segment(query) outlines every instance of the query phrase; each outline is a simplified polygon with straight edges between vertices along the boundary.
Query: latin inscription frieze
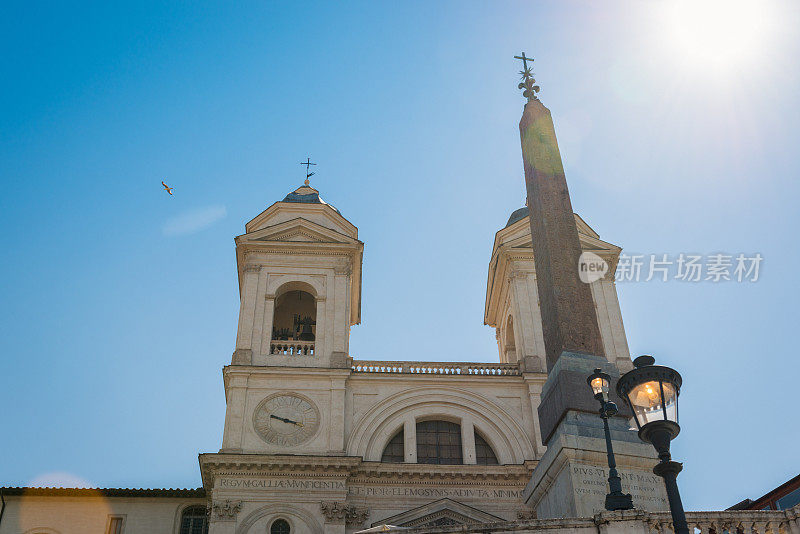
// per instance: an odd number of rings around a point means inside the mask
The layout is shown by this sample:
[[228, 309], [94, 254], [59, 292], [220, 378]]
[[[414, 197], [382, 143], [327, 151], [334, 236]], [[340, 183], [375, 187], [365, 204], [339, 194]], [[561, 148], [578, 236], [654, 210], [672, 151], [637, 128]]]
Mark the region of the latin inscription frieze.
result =
[[294, 479], [286, 478], [219, 478], [216, 483], [216, 487], [226, 489], [255, 489], [296, 490], [300, 489], [307, 490], [317, 490], [342, 491], [346, 489], [345, 481], [339, 480]]
[[522, 496], [522, 490], [510, 488], [472, 487], [441, 487], [398, 485], [352, 485], [348, 486], [344, 480], [315, 479], [273, 478], [258, 478], [220, 477], [215, 481], [215, 487], [220, 489], [241, 490], [261, 490], [288, 491], [307, 490], [346, 492], [351, 496], [386, 498], [407, 497], [442, 498], [493, 499], [519, 501]]
[[347, 493], [352, 496], [381, 497], [420, 497], [443, 498], [483, 498], [519, 500], [522, 495], [522, 490], [507, 489], [473, 488], [411, 487], [405, 486], [350, 486]]

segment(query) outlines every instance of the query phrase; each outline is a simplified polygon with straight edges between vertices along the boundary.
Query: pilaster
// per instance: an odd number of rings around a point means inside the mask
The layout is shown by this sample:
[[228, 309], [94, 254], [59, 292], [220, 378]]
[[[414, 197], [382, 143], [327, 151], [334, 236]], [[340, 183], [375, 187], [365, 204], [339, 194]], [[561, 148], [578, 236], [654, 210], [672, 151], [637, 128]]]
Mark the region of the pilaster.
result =
[[335, 326], [333, 334], [333, 341], [332, 352], [338, 352], [347, 353], [348, 349], [347, 339], [349, 332], [348, 320], [349, 316], [349, 293], [348, 288], [351, 269], [349, 261], [338, 264], [334, 269], [334, 289], [335, 299], [334, 322]]
[[[255, 304], [251, 342], [252, 343], [253, 363], [258, 356], [265, 352], [269, 351], [268, 342], [263, 345], [263, 340], [265, 327], [266, 299], [262, 297], [266, 292], [266, 288], [269, 274], [266, 269], [259, 269], [256, 291], [253, 299]], [[267, 347], [265, 351], [263, 346]], [[271, 337], [269, 332], [267, 335]]]
[[336, 453], [344, 453], [345, 425], [345, 386], [346, 378], [331, 378], [330, 394], [331, 398], [330, 408], [329, 445], [330, 451]]
[[416, 420], [411, 415], [404, 420], [404, 446], [405, 462], [410, 463], [417, 463]]
[[614, 279], [612, 278], [599, 281], [605, 299], [610, 325], [610, 334], [613, 341], [614, 351], [616, 358], [615, 363], [621, 372], [627, 372], [633, 368], [621, 313], [621, 311]]
[[237, 517], [242, 507], [242, 501], [238, 500], [216, 500], [211, 503], [209, 518], [209, 534], [232, 534], [236, 531]]
[[263, 307], [264, 311], [263, 316], [263, 325], [261, 333], [261, 350], [253, 356], [253, 365], [265, 365], [267, 364], [270, 347], [274, 317], [275, 297], [275, 293], [265, 293]]
[[245, 264], [244, 269], [238, 328], [237, 334], [236, 349], [233, 358], [233, 363], [239, 365], [250, 365], [252, 362], [252, 339], [256, 305], [256, 297], [258, 286], [259, 273], [261, 269], [261, 265], [251, 264]]
[[533, 427], [535, 438], [533, 442], [536, 458], [540, 458], [544, 454], [545, 448], [542, 438], [538, 409], [540, 403], [544, 379], [542, 374], [524, 373], [523, 376], [528, 386], [529, 397], [531, 409], [531, 413], [533, 420]]
[[474, 434], [474, 425], [472, 420], [468, 418], [464, 418], [461, 422], [462, 449], [463, 463], [469, 465], [476, 465], [476, 456]]
[[538, 370], [544, 370], [543, 356], [545, 352], [542, 337], [541, 315], [539, 309], [538, 292], [535, 286], [536, 282], [535, 276], [532, 272], [517, 270], [510, 272], [510, 283], [512, 294], [512, 314], [514, 318], [517, 355], [519, 361], [539, 360]]
[[244, 416], [247, 386], [247, 377], [234, 375], [230, 379], [226, 387], [226, 413], [222, 447], [220, 452], [241, 452], [244, 427]]

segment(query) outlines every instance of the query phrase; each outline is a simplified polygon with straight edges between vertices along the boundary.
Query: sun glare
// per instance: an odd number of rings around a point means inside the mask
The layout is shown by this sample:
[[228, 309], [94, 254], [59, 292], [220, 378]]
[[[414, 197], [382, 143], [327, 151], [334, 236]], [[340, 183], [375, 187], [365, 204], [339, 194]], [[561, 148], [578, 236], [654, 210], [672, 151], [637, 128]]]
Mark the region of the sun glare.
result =
[[665, 28], [673, 50], [699, 66], [726, 69], [751, 60], [759, 56], [770, 36], [768, 30], [770, 15], [767, 2], [732, 0], [675, 0], [665, 4]]

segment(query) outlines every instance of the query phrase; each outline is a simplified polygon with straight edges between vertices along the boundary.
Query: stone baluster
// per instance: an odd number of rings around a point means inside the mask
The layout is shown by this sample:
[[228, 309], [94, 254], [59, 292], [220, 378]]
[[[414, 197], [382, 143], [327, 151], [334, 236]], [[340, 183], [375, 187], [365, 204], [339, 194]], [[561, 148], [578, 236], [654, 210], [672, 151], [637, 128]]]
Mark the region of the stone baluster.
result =
[[786, 528], [787, 534], [800, 534], [800, 503], [794, 507], [785, 511], [785, 515], [787, 519], [787, 526]]

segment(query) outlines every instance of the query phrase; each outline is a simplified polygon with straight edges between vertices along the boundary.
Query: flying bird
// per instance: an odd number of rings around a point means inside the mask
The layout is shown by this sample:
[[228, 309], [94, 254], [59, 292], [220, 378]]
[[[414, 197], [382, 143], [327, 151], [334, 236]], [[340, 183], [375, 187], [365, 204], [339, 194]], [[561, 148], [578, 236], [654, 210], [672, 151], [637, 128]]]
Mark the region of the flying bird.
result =
[[168, 194], [173, 195], [172, 190], [175, 189], [168, 186], [167, 185], [163, 180], [161, 183], [164, 188]]

